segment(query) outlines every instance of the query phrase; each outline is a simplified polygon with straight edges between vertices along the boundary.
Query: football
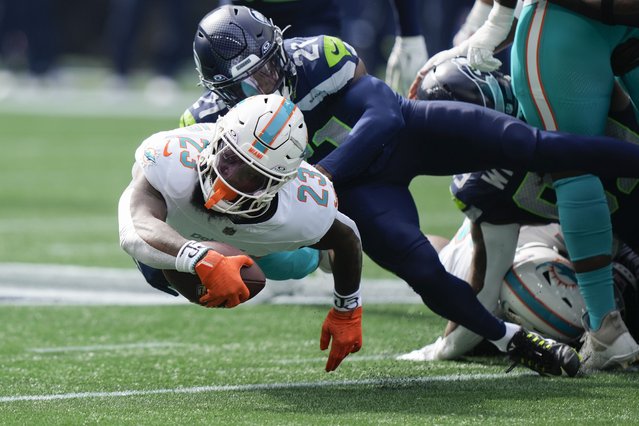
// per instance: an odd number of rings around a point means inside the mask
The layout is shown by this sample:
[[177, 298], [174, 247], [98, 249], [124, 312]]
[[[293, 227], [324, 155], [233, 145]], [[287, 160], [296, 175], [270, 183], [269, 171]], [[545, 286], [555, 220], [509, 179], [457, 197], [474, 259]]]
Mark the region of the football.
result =
[[[200, 304], [199, 299], [207, 291], [197, 275], [173, 270], [163, 270], [164, 275], [173, 288], [193, 303]], [[266, 286], [266, 278], [263, 272], [255, 262], [251, 267], [242, 267], [240, 273], [243, 280], [249, 291], [249, 300], [258, 294]], [[226, 256], [243, 255], [242, 251], [228, 244], [216, 242], [201, 242], [205, 245]]]

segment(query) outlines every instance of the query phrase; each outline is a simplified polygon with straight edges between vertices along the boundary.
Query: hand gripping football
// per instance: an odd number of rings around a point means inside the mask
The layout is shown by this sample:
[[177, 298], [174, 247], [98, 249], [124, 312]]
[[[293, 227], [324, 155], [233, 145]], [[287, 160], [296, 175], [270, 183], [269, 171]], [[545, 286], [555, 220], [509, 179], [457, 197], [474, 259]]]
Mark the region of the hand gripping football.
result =
[[[202, 284], [198, 275], [172, 270], [163, 270], [164, 275], [173, 288], [193, 303], [200, 304], [199, 298], [207, 292], [206, 287]], [[249, 267], [242, 267], [240, 271], [241, 276], [250, 293], [248, 301], [258, 294], [265, 286], [266, 282], [266, 278], [263, 272], [258, 265], [255, 263]], [[244, 255], [242, 251], [228, 244], [217, 242], [202, 242], [202, 244], [210, 247], [217, 252], [225, 256]]]

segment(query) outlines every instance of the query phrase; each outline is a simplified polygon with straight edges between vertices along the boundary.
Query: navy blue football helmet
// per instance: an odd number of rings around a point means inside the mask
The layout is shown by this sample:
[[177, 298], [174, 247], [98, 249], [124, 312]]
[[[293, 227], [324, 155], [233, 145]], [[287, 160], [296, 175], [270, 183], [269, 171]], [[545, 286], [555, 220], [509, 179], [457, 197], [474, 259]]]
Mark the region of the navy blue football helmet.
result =
[[279, 92], [284, 96], [290, 96], [294, 82], [294, 68], [284, 50], [282, 31], [261, 13], [247, 7], [228, 5], [216, 8], [200, 21], [193, 43], [194, 57], [201, 84], [218, 95], [230, 107], [249, 96]]
[[433, 68], [424, 78], [417, 94], [417, 99], [428, 100], [453, 100], [477, 104], [489, 108], [517, 117], [519, 113], [519, 106], [512, 89], [510, 76], [505, 75], [497, 71], [489, 72], [483, 72], [472, 68], [465, 57], [456, 57], [440, 64]]

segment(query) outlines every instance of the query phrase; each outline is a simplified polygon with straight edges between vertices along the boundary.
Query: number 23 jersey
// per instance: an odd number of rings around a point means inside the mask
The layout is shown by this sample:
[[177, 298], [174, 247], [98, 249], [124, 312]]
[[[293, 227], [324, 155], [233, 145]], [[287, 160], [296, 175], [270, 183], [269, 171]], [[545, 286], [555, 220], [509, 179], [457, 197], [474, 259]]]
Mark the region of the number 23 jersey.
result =
[[276, 205], [264, 219], [256, 218], [249, 219], [215, 213], [200, 206], [199, 196], [200, 187], [197, 169], [197, 161], [199, 154], [209, 143], [215, 132], [215, 125], [196, 125], [158, 133], [146, 139], [137, 149], [135, 155], [136, 164], [140, 167], [149, 183], [163, 196], [167, 206], [166, 222], [185, 238], [203, 241], [216, 241], [230, 244], [253, 256], [262, 256], [275, 252], [292, 250], [314, 244], [322, 238], [332, 225], [338, 214], [336, 196], [331, 182], [311, 165], [303, 161], [295, 178], [282, 187], [273, 201]]

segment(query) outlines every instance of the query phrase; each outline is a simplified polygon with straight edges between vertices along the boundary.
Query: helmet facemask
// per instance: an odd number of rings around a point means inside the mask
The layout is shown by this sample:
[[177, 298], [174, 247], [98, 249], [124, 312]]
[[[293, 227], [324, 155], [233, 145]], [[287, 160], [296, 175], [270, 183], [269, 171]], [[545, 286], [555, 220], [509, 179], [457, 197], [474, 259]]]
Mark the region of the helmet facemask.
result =
[[292, 176], [276, 176], [263, 169], [257, 164], [239, 152], [231, 140], [238, 137], [233, 130], [222, 131], [219, 138], [208, 146], [200, 155], [200, 161], [198, 169], [200, 184], [205, 200], [205, 207], [224, 214], [250, 216], [256, 216], [269, 206], [278, 191]]
[[298, 168], [307, 152], [307, 133], [302, 113], [289, 101], [278, 95], [262, 95], [245, 99], [218, 121], [213, 141], [202, 151], [199, 158], [198, 173], [206, 208], [222, 213], [241, 215], [249, 217], [259, 216], [270, 204], [281, 187], [296, 176]]

